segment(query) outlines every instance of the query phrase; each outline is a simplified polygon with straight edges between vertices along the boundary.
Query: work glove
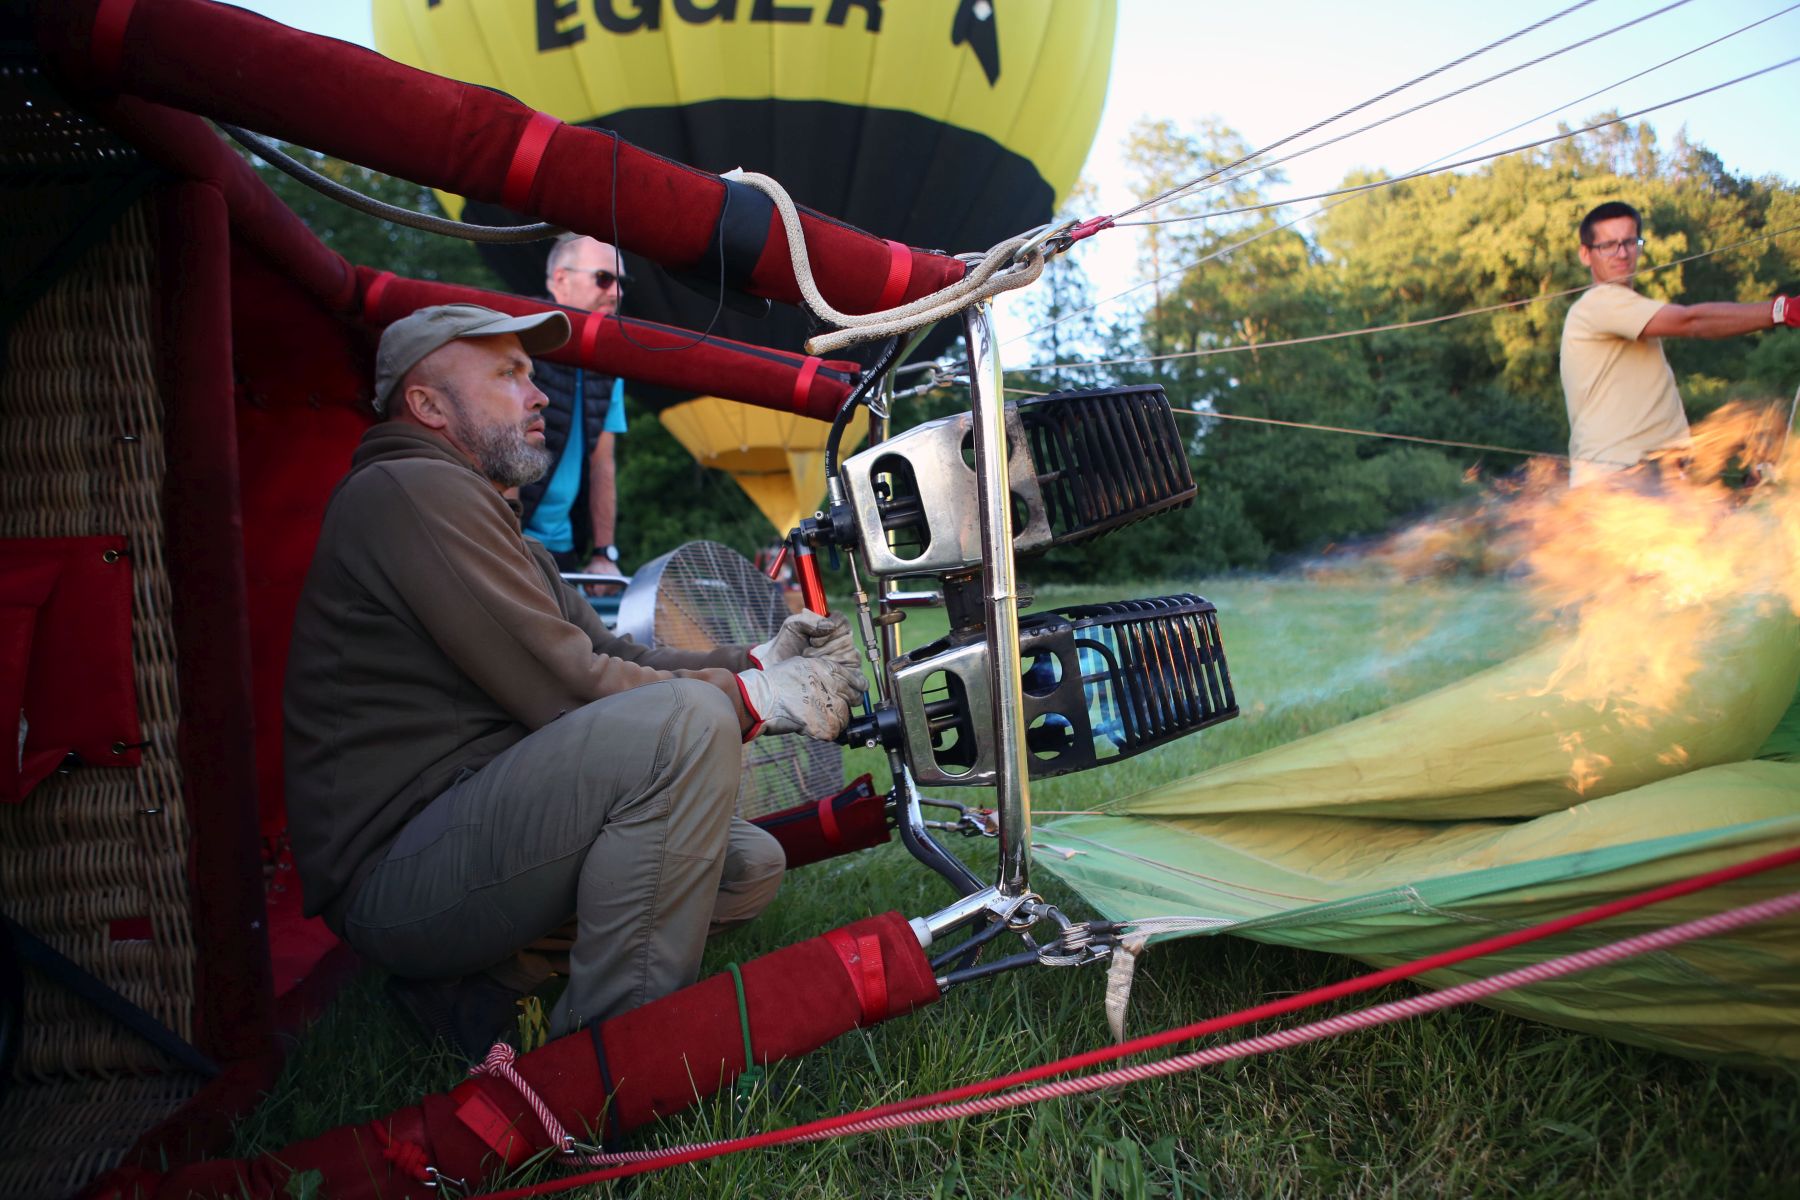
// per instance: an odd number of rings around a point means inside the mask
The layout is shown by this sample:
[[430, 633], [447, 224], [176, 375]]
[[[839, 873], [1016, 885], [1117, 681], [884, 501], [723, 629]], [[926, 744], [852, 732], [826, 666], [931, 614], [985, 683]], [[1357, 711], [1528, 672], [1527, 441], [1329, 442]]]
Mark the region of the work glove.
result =
[[822, 741], [833, 741], [848, 724], [850, 700], [861, 693], [861, 675], [853, 685], [842, 668], [827, 659], [802, 655], [781, 660], [767, 667], [737, 673], [741, 693], [755, 724], [750, 735], [800, 733]]
[[844, 673], [847, 684], [853, 682], [858, 695], [867, 687], [862, 668], [862, 659], [853, 640], [847, 620], [840, 616], [826, 616], [802, 609], [787, 618], [773, 638], [752, 648], [750, 652], [753, 662], [764, 668], [794, 657], [822, 658], [832, 663]]
[[1777, 326], [1786, 326], [1792, 328], [1800, 328], [1800, 297], [1778, 296], [1773, 300], [1772, 311], [1772, 323]]

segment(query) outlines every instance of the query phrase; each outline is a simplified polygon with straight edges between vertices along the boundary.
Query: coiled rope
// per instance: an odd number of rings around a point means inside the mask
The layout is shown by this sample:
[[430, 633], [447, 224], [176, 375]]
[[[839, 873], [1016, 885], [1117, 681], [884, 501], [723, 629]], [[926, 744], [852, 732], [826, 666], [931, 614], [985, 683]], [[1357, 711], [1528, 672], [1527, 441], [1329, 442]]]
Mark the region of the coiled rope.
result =
[[1042, 248], [1033, 250], [1020, 262], [1013, 261], [1041, 230], [1009, 238], [980, 255], [958, 255], [972, 266], [960, 281], [905, 305], [872, 314], [849, 314], [832, 307], [819, 291], [813, 276], [797, 207], [780, 183], [765, 174], [734, 169], [721, 177], [750, 186], [769, 197], [778, 212], [787, 239], [795, 277], [808, 308], [821, 319], [839, 327], [838, 331], [817, 335], [804, 343], [808, 353], [819, 357], [853, 344], [906, 333], [957, 313], [1001, 293], [1031, 284], [1043, 273], [1045, 258]]

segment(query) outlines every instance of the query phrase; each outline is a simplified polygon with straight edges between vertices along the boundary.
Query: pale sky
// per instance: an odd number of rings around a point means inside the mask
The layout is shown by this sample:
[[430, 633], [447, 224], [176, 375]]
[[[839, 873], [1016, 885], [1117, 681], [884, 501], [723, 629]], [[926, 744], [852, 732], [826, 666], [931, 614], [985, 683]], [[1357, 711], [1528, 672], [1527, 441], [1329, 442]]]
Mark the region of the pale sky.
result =
[[[1574, 0], [1534, 0], [1512, 6], [1451, 0], [1390, 0], [1360, 5], [1334, 0], [1286, 0], [1282, 3], [1220, 3], [1215, 0], [1122, 0], [1108, 101], [1084, 173], [1098, 188], [1101, 211], [1110, 212], [1131, 203], [1118, 150], [1130, 125], [1146, 116], [1188, 122], [1214, 115], [1258, 146], [1264, 146], [1562, 9]], [[1296, 196], [1331, 188], [1354, 166], [1405, 172], [1787, 7], [1791, 0], [1690, 0], [1662, 16], [1283, 166], [1291, 182], [1277, 193]], [[1800, 63], [1733, 87], [1646, 115], [1666, 141], [1682, 126], [1738, 173], [1800, 178]], [[1610, 107], [1627, 112], [1681, 96], [1800, 54], [1800, 6], [1752, 30], [1460, 155], [1464, 157], [1549, 136], [1559, 120], [1575, 125]], [[1595, 0], [1583, 9], [1288, 147], [1298, 148], [1434, 97], [1662, 8], [1670, 0]], [[238, 0], [241, 5], [301, 28], [371, 45], [368, 0]], [[1139, 280], [1133, 234], [1115, 229], [1090, 240], [1078, 253], [1102, 297]]]

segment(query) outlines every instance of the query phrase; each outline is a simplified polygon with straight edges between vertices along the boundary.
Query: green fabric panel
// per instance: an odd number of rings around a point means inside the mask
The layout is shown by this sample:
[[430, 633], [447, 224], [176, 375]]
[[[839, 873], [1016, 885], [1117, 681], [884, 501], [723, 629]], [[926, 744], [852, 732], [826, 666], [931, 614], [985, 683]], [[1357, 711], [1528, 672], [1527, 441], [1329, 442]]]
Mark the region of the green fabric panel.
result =
[[1494, 817], [1531, 817], [1636, 788], [1688, 770], [1751, 758], [1792, 702], [1800, 679], [1800, 625], [1785, 605], [1748, 603], [1717, 621], [1726, 634], [1693, 649], [1705, 662], [1682, 693], [1669, 696], [1667, 713], [1612, 703], [1600, 708], [1555, 692], [1556, 681], [1589, 669], [1565, 659], [1570, 642], [1553, 643], [1446, 688], [1348, 724], [1120, 801], [1114, 810], [1141, 815], [1192, 815], [1210, 813], [1354, 813], [1359, 816], [1439, 821]]
[[1796, 693], [1794, 700], [1763, 744], [1756, 752], [1755, 757], [1765, 759], [1774, 759], [1786, 761], [1800, 761], [1800, 693]]
[[[1042, 826], [1035, 839], [1035, 858], [1113, 919], [1176, 915], [1229, 920], [1230, 926], [1197, 932], [1230, 932], [1269, 942], [1346, 954], [1380, 966], [1400, 963], [1800, 843], [1800, 763], [1745, 762], [1707, 768], [1523, 822], [1419, 822], [1289, 814], [1069, 818]], [[1800, 919], [1789, 918], [1507, 994], [1492, 1006], [1548, 1022], [1668, 1050], [1754, 1064], [1800, 1061]], [[1800, 888], [1800, 869], [1789, 868], [1661, 904], [1593, 927], [1424, 978], [1431, 986], [1446, 986]]]

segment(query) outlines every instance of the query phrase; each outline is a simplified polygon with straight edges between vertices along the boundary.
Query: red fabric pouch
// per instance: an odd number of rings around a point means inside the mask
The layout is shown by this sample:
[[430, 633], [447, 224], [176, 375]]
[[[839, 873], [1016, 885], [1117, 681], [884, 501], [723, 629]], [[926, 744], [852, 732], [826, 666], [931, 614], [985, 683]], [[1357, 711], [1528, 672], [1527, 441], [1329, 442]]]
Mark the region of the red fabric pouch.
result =
[[[136, 766], [141, 760], [131, 641], [131, 574], [123, 537], [0, 539], [0, 740], [12, 742], [0, 775], [0, 801], [18, 802], [73, 753], [89, 765]], [[13, 741], [21, 714], [25, 723], [23, 744]]]

